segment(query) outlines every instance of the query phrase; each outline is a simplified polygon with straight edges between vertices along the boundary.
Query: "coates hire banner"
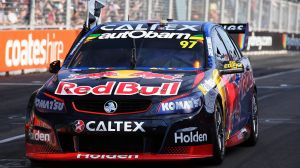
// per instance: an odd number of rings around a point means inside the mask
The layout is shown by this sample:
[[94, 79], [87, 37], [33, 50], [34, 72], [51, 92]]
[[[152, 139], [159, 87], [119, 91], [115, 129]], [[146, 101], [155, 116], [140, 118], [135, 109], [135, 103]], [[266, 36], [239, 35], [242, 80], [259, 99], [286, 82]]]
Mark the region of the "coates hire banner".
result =
[[5, 72], [9, 71], [26, 69], [47, 68], [52, 61], [57, 60], [63, 60], [68, 52], [72, 44], [79, 32], [79, 30], [17, 30], [11, 31], [0, 31], [0, 72]]

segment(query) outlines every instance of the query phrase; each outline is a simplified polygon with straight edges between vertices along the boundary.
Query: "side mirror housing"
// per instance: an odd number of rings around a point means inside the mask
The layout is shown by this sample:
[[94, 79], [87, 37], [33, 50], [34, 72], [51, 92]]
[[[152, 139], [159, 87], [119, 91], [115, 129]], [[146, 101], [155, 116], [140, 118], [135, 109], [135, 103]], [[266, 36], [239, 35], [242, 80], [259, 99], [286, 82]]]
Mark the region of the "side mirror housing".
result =
[[58, 72], [61, 68], [61, 64], [60, 60], [55, 60], [57, 61], [52, 61], [54, 62], [50, 63], [49, 70], [50, 73], [58, 73]]
[[220, 74], [230, 74], [243, 73], [244, 71], [244, 65], [242, 63], [235, 61], [226, 61], [225, 63], [224, 61], [223, 67], [220, 71]]

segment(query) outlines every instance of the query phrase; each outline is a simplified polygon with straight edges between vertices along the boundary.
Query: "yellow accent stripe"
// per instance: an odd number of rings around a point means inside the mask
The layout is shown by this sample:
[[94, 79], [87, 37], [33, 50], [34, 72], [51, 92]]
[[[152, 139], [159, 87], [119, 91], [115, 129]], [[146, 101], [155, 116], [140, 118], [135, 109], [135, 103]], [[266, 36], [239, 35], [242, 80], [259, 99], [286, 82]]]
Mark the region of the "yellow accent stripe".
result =
[[188, 39], [193, 40], [199, 40], [203, 41], [205, 39], [202, 37], [192, 36]]

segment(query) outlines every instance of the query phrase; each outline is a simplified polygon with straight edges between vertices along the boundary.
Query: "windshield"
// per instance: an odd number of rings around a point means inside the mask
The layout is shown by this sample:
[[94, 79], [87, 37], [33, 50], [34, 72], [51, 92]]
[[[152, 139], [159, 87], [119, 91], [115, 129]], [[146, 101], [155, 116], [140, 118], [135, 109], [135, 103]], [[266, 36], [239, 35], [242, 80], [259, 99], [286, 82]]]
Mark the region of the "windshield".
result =
[[[102, 34], [93, 34], [88, 37], [84, 43], [78, 50], [69, 65], [69, 68], [103, 68], [112, 67], [132, 68], [132, 63], [134, 62], [134, 67], [137, 68], [201, 68], [203, 65], [205, 60], [204, 56], [203, 39], [203, 35], [200, 34], [195, 40], [189, 40], [191, 39], [189, 34], [185, 35], [177, 35], [181, 33], [175, 33], [174, 38], [114, 38], [110, 37], [105, 39]], [[116, 32], [115, 36], [119, 36]]]

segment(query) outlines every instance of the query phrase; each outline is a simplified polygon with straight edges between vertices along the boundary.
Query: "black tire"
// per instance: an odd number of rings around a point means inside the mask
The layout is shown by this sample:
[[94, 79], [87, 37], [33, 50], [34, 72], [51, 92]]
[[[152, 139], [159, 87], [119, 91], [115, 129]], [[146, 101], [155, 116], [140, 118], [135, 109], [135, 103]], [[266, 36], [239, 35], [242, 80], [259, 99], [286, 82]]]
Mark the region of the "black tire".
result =
[[225, 153], [225, 127], [223, 113], [220, 103], [217, 101], [216, 100], [215, 107], [214, 118], [214, 122], [215, 136], [213, 142], [213, 156], [212, 160], [214, 164], [221, 164], [224, 159]]
[[45, 163], [39, 160], [31, 159], [29, 159], [31, 167], [36, 167], [45, 165]]
[[258, 140], [259, 135], [258, 122], [258, 110], [257, 97], [255, 93], [252, 98], [252, 103], [250, 123], [250, 137], [245, 141], [245, 145], [250, 146], [255, 146]]

